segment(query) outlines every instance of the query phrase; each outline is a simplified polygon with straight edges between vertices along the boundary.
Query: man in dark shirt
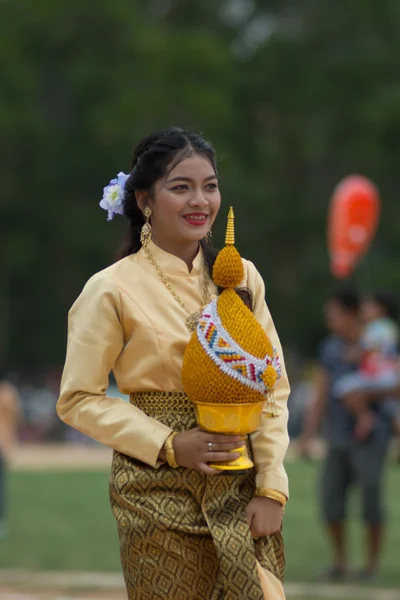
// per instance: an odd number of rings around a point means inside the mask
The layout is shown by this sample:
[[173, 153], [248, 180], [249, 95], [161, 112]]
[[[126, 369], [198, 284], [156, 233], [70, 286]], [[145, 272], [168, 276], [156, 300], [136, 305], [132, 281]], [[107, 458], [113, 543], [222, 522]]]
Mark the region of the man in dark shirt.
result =
[[361, 331], [358, 296], [351, 292], [342, 292], [331, 296], [325, 306], [325, 320], [331, 335], [324, 340], [320, 348], [314, 398], [306, 415], [304, 430], [299, 445], [303, 454], [308, 454], [310, 440], [323, 422], [324, 436], [328, 446], [323, 466], [321, 482], [321, 501], [322, 513], [334, 551], [334, 563], [327, 575], [333, 579], [339, 579], [345, 576], [347, 569], [347, 562], [345, 542], [345, 525], [348, 491], [353, 482], [358, 485], [362, 496], [363, 514], [367, 529], [368, 549], [367, 565], [360, 574], [364, 578], [373, 576], [377, 568], [382, 535], [383, 510], [382, 505], [382, 473], [390, 436], [390, 423], [378, 403], [375, 408], [377, 416], [373, 432], [365, 442], [358, 442], [354, 435], [354, 417], [342, 401], [333, 394], [333, 386], [340, 378], [356, 369], [357, 347]]

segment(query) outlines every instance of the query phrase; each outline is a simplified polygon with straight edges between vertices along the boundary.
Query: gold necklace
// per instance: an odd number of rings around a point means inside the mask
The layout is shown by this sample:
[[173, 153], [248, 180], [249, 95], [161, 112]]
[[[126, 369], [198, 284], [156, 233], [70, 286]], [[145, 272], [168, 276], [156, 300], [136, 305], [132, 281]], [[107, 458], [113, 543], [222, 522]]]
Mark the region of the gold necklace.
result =
[[177, 302], [184, 309], [188, 316], [185, 320], [185, 325], [190, 332], [194, 332], [196, 328], [204, 307], [212, 300], [214, 295], [210, 294], [209, 285], [209, 279], [207, 270], [204, 264], [204, 255], [203, 258], [203, 297], [202, 304], [198, 311], [192, 313], [174, 290], [169, 281], [159, 266], [147, 245], [146, 244], [143, 248], [145, 255], [156, 270], [162, 282], [166, 287]]

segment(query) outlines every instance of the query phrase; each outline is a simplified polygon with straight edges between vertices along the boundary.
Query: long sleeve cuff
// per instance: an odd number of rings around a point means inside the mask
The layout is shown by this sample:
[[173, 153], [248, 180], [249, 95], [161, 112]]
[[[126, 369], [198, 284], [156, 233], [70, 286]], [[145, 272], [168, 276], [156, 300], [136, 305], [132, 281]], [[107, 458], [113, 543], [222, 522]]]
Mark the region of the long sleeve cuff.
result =
[[270, 471], [271, 472], [261, 472], [257, 473], [256, 478], [256, 487], [258, 488], [271, 489], [279, 492], [283, 494], [287, 498], [289, 498], [289, 492], [288, 479], [285, 473]]

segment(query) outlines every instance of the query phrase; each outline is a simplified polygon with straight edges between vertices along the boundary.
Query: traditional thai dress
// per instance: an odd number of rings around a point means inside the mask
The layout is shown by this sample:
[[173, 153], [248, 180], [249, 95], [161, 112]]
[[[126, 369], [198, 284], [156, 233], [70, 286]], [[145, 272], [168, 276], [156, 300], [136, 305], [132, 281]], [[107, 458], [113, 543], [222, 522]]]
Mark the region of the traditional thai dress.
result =
[[[181, 467], [173, 469], [158, 460], [160, 450], [171, 431], [181, 431], [197, 426], [193, 406], [183, 392], [181, 378], [182, 357], [191, 334], [185, 326], [186, 313], [162, 282], [142, 250], [98, 273], [90, 279], [69, 313], [68, 349], [57, 412], [63, 421], [114, 449], [110, 486], [111, 506], [118, 525], [122, 564], [129, 600], [275, 600], [283, 598], [284, 553], [281, 533], [256, 540], [252, 539], [244, 514], [244, 509], [253, 496], [256, 487], [271, 488], [288, 496], [288, 482], [283, 463], [288, 444], [287, 421], [287, 401], [289, 389], [280, 343], [264, 298], [264, 283], [252, 262], [244, 261], [246, 275], [243, 284], [253, 293], [253, 311], [282, 359], [282, 375], [274, 392], [278, 415], [274, 420], [263, 415], [260, 429], [251, 436], [251, 447], [255, 468], [244, 476], [209, 476]], [[151, 253], [176, 292], [190, 310], [197, 311], [202, 303], [202, 257], [199, 251], [190, 272], [182, 260], [162, 250], [150, 241]], [[119, 389], [130, 396], [130, 403], [107, 396], [108, 375], [113, 370]]]

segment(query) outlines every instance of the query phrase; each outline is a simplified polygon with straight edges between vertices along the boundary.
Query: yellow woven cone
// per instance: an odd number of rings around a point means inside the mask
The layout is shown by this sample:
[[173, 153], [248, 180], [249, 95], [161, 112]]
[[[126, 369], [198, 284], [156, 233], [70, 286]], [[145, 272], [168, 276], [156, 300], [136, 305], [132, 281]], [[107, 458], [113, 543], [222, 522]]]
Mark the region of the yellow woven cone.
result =
[[[213, 280], [220, 287], [225, 288], [221, 295], [204, 309], [197, 328], [192, 335], [185, 351], [182, 370], [182, 379], [183, 387], [188, 396], [195, 404], [198, 425], [204, 430], [228, 434], [249, 434], [258, 428], [262, 412], [272, 417], [276, 415], [272, 391], [278, 374], [271, 362], [275, 359], [274, 348], [262, 327], [234, 289], [242, 284], [244, 277], [243, 262], [239, 253], [234, 246], [234, 216], [232, 208], [229, 212], [225, 246], [218, 255], [213, 268]], [[245, 449], [240, 449], [240, 457], [236, 460], [212, 465], [217, 469], [236, 472], [248, 469], [254, 466]]]
[[[223, 329], [239, 348], [239, 354], [232, 354], [232, 347], [224, 356], [224, 340], [220, 339], [216, 348], [213, 342], [222, 330], [207, 321], [207, 337], [209, 344], [206, 349], [199, 338], [198, 331], [194, 332], [185, 351], [182, 372], [182, 380], [184, 389], [193, 402], [226, 403], [238, 404], [259, 402], [266, 399], [266, 395], [238, 379], [237, 373], [245, 373], [245, 367], [240, 355], [244, 351], [262, 362], [268, 355], [272, 360], [274, 351], [270, 340], [257, 320], [238, 295], [234, 289], [242, 283], [244, 278], [243, 262], [239, 253], [233, 245], [235, 240], [234, 231], [234, 216], [232, 207], [229, 212], [225, 247], [219, 253], [214, 266], [213, 275], [214, 282], [221, 287], [226, 288], [216, 300], [218, 316]], [[265, 392], [272, 390], [277, 377], [275, 367], [268, 365], [260, 375], [265, 384]], [[224, 371], [220, 368], [221, 360], [225, 360], [227, 367]], [[205, 326], [200, 318], [200, 327]], [[203, 314], [207, 314], [207, 306]], [[227, 368], [231, 375], [226, 372]]]

